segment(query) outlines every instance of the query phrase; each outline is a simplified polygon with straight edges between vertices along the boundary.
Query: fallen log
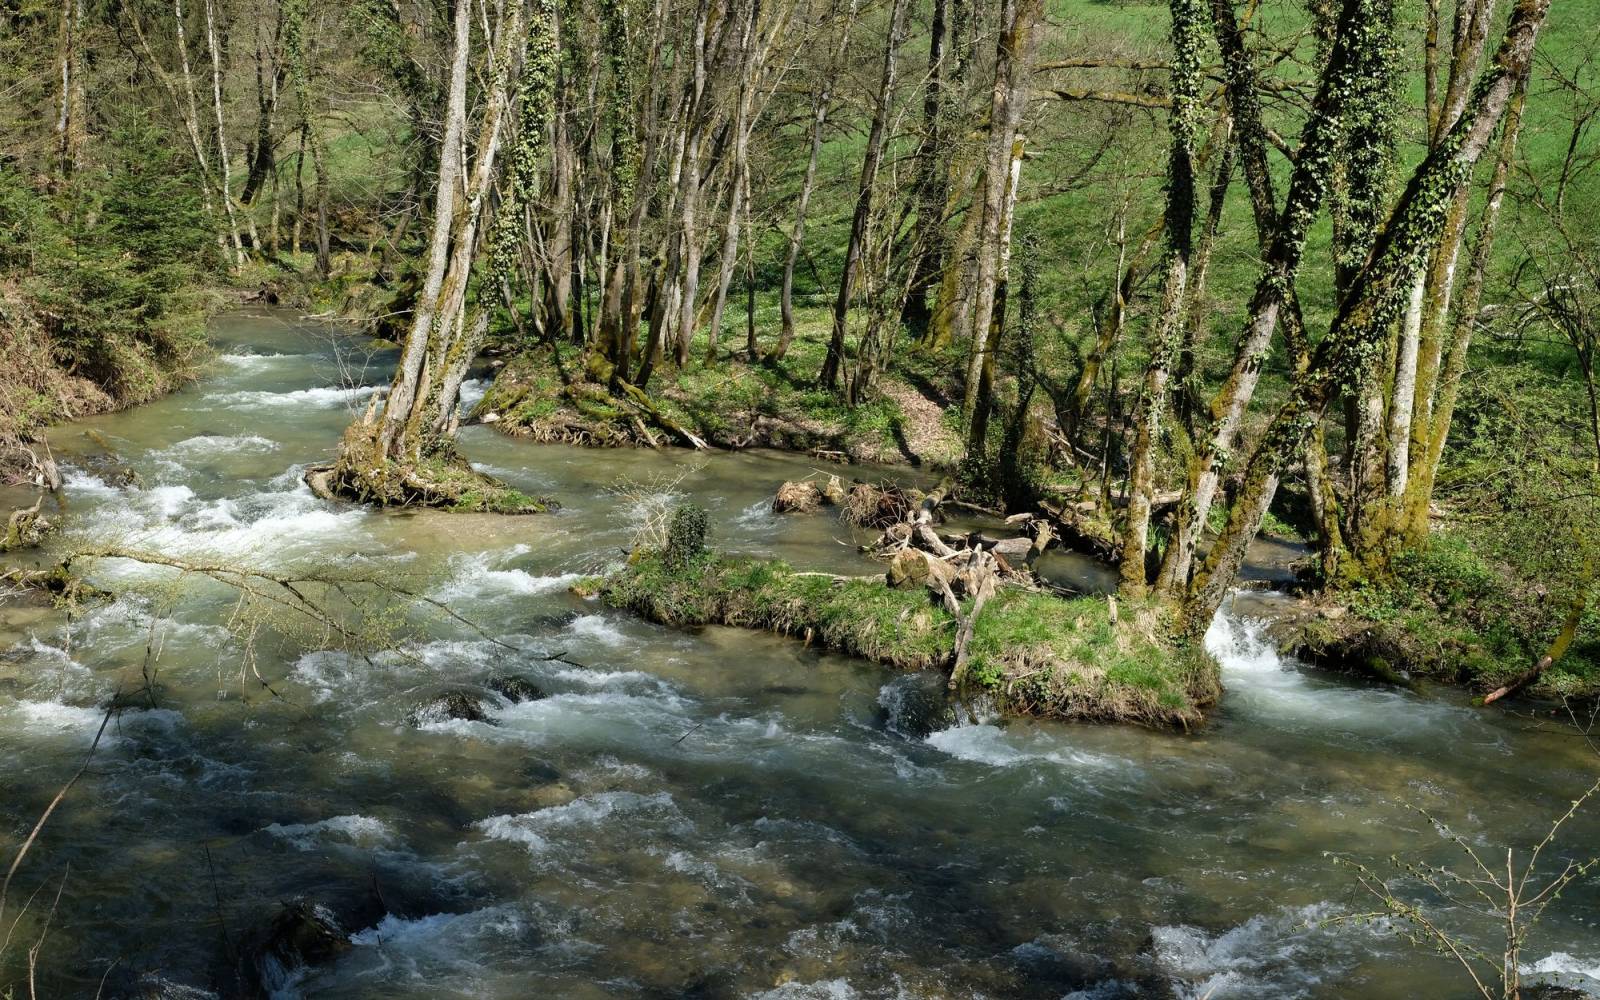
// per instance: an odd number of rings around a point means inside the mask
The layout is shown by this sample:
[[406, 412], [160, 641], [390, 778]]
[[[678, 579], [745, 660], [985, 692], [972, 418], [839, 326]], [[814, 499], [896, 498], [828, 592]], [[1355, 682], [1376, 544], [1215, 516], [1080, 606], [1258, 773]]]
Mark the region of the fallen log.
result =
[[585, 369], [593, 381], [608, 386], [612, 395], [634, 406], [665, 430], [697, 450], [704, 450], [710, 447], [706, 441], [661, 411], [648, 394], [638, 386], [616, 376], [615, 366], [599, 354], [590, 353]]
[[1482, 703], [1487, 705], [1519, 692], [1533, 683], [1550, 667], [1563, 658], [1574, 641], [1580, 624], [1587, 607], [1587, 600], [1580, 599], [1574, 603], [1561, 632], [1534, 666], [1513, 680], [1485, 696]]

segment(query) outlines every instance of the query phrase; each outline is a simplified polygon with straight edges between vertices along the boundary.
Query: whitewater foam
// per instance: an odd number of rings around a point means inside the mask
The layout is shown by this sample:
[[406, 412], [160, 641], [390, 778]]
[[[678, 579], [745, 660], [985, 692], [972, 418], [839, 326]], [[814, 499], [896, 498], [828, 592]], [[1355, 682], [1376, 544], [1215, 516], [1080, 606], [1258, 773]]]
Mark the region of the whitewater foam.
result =
[[151, 453], [153, 458], [173, 463], [201, 460], [243, 452], [257, 453], [276, 450], [280, 447], [277, 441], [255, 434], [226, 435], [203, 434], [181, 440], [165, 448]]
[[1545, 979], [1555, 984], [1578, 988], [1589, 994], [1600, 996], [1600, 959], [1580, 959], [1566, 952], [1555, 952], [1534, 963], [1522, 965], [1519, 969], [1523, 975]]
[[609, 646], [620, 646], [627, 643], [627, 636], [616, 624], [601, 615], [581, 615], [568, 625], [568, 630], [576, 637], [587, 639]]
[[597, 826], [615, 816], [628, 815], [630, 829], [642, 821], [653, 819], [679, 831], [689, 826], [669, 793], [661, 792], [646, 795], [628, 791], [613, 791], [584, 795], [568, 803], [527, 813], [492, 816], [473, 825], [488, 838], [522, 844], [532, 853], [542, 853], [552, 848], [551, 839], [564, 834], [573, 835], [577, 829]]
[[496, 568], [510, 559], [527, 552], [526, 546], [517, 546], [507, 552], [487, 552], [451, 559], [455, 571], [450, 580], [436, 590], [433, 596], [442, 601], [454, 602], [466, 599], [513, 595], [527, 596], [562, 591], [581, 578], [583, 574], [573, 573], [546, 575], [533, 574], [519, 568]]
[[1062, 745], [1053, 741], [1046, 747], [1032, 747], [1021, 745], [1011, 739], [1007, 731], [990, 724], [957, 726], [932, 733], [925, 739], [927, 744], [957, 759], [1003, 768], [1040, 762], [1046, 762], [1074, 768], [1089, 766], [1100, 768], [1113, 766], [1119, 762], [1111, 758]]
[[379, 819], [357, 814], [335, 816], [314, 823], [293, 824], [271, 824], [264, 828], [265, 832], [286, 842], [300, 850], [310, 850], [330, 839], [345, 841], [363, 847], [380, 845], [390, 842], [394, 835], [390, 827]]
[[318, 387], [282, 392], [255, 390], [209, 393], [202, 398], [206, 402], [221, 407], [262, 408], [297, 407], [332, 408], [352, 403], [385, 391], [386, 386], [361, 386], [357, 387]]
[[1325, 922], [1339, 911], [1328, 901], [1296, 907], [1287, 906], [1255, 916], [1219, 934], [1189, 925], [1162, 925], [1151, 929], [1151, 949], [1157, 965], [1167, 973], [1178, 996], [1185, 998], [1277, 998], [1296, 995], [1296, 984], [1302, 982], [1300, 969], [1312, 958], [1325, 975], [1336, 973], [1369, 952], [1373, 936], [1382, 933], [1385, 925], [1356, 928], [1326, 926]]

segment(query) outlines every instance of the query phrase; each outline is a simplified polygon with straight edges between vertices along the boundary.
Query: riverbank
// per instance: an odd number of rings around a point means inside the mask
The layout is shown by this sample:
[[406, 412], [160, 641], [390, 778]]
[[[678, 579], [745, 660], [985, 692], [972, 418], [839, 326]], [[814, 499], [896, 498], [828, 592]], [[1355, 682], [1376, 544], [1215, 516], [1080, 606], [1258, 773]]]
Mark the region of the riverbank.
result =
[[[1014, 716], [1187, 728], [1199, 724], [1222, 693], [1217, 664], [1202, 651], [1177, 648], [1168, 637], [1170, 623], [1156, 605], [1117, 603], [1096, 597], [1069, 599], [1003, 586], [974, 621], [964, 696], [986, 695], [1002, 713]], [[857, 656], [900, 670], [944, 668], [953, 660], [959, 621], [920, 586], [896, 590], [877, 577], [848, 577], [797, 571], [783, 562], [705, 554], [676, 568], [659, 555], [643, 555], [610, 575], [584, 582], [582, 590], [659, 623], [681, 628], [717, 624], [781, 633], [831, 651]]]
[[12, 281], [0, 282], [0, 353], [7, 361], [0, 369], [0, 483], [48, 485], [50, 457], [39, 436], [45, 427], [69, 420], [116, 411], [153, 400], [196, 378], [209, 353], [203, 331], [204, 318], [223, 301], [212, 289], [193, 289], [185, 316], [153, 335], [119, 337], [116, 330], [92, 329], [83, 335], [94, 341], [92, 353], [52, 331], [58, 321], [46, 303], [26, 293]]
[[[52, 900], [71, 866], [39, 960], [40, 996], [137, 996], [145, 969], [196, 994], [233, 981], [234, 957], [283, 900], [314, 898], [337, 915], [352, 947], [312, 967], [282, 970], [304, 995], [583, 995], [619, 982], [656, 995], [1048, 995], [1202, 995], [1219, 976], [1250, 995], [1339, 1000], [1357, 983], [1373, 996], [1440, 996], [1456, 982], [1446, 961], [1365, 929], [1324, 925], [1351, 902], [1350, 876], [1326, 860], [1334, 848], [1374, 864], [1440, 843], [1414, 820], [1419, 807], [1478, 843], [1535, 844], [1593, 766], [1583, 741], [1510, 714], [1296, 668], [1255, 645], [1230, 607], [1209, 640], [1228, 690], [1197, 734], [1022, 717], [961, 725], [942, 712], [944, 677], [933, 671], [897, 671], [754, 628], [667, 628], [568, 590], [634, 545], [639, 496], [615, 488], [624, 479], [702, 506], [722, 550], [843, 577], [874, 572], [857, 548], [868, 537], [833, 517], [771, 514], [775, 484], [808, 476], [818, 462], [788, 453], [583, 450], [464, 428], [462, 453], [519, 490], [564, 501], [553, 517], [505, 518], [422, 510], [400, 514], [318, 500], [300, 481], [306, 467], [328, 459], [355, 410], [386, 382], [391, 350], [352, 384], [344, 328], [253, 309], [214, 322], [217, 357], [200, 382], [141, 407], [52, 429], [48, 437], [67, 474], [68, 519], [38, 559], [81, 545], [143, 544], [181, 558], [310, 572], [364, 568], [442, 602], [485, 631], [439, 617], [366, 657], [329, 649], [326, 635], [242, 645], [235, 602], [191, 578], [192, 592], [156, 570], [106, 564], [99, 579], [120, 596], [73, 619], [41, 607], [0, 614], [0, 746], [11, 763], [0, 822], [25, 832], [79, 767], [112, 698], [137, 690], [19, 872], [12, 892]], [[1529, 946], [1528, 961], [1594, 965], [1595, 887], [1575, 884]], [[482, 720], [410, 721], [420, 702], [444, 691], [477, 690], [510, 673], [545, 694], [519, 703], [485, 698]], [[112, 438], [131, 478], [96, 471], [94, 435]], [[1570, 843], [1592, 843], [1600, 831], [1588, 812], [1568, 826]], [[36, 942], [47, 908], [34, 907], [16, 939]], [[153, 684], [146, 691], [140, 666], [154, 637]]]
[[648, 385], [648, 405], [613, 396], [603, 383], [587, 378], [581, 350], [570, 345], [544, 346], [515, 353], [496, 365], [493, 384], [473, 416], [511, 435], [539, 441], [607, 447], [652, 447], [685, 443], [689, 436], [727, 451], [763, 446], [838, 461], [949, 469], [962, 458], [961, 435], [944, 419], [952, 404], [937, 386], [906, 371], [884, 374], [872, 399], [855, 407], [814, 384], [817, 364], [811, 339], [797, 339], [791, 353], [780, 361], [750, 361], [746, 355], [721, 358], [714, 367], [692, 361], [683, 368], [663, 371]]
[[1600, 699], [1600, 614], [1592, 606], [1574, 610], [1571, 602], [1539, 585], [1516, 579], [1506, 568], [1477, 553], [1464, 539], [1441, 530], [1420, 550], [1403, 553], [1396, 561], [1394, 578], [1282, 602], [1271, 609], [1267, 633], [1285, 654], [1326, 669], [1361, 674], [1404, 686], [1420, 679], [1456, 685], [1481, 696], [1519, 684], [1570, 627], [1576, 634], [1561, 656], [1519, 690], [1526, 696], [1547, 701]]

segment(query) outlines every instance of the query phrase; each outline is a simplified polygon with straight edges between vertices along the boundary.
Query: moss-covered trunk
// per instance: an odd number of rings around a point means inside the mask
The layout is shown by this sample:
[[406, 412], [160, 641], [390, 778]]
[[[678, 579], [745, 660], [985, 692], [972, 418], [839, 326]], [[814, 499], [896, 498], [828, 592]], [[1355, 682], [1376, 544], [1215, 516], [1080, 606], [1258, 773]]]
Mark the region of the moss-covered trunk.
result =
[[1185, 630], [1193, 636], [1202, 633], [1236, 578], [1248, 543], [1255, 535], [1276, 491], [1281, 470], [1301, 449], [1311, 427], [1337, 392], [1360, 385], [1406, 299], [1429, 249], [1437, 243], [1458, 186], [1467, 177], [1491, 139], [1514, 92], [1530, 71], [1535, 41], [1548, 13], [1549, 0], [1518, 0], [1494, 63], [1480, 76], [1460, 118], [1414, 173], [1363, 272], [1351, 288], [1330, 330], [1317, 347], [1309, 366], [1295, 378], [1288, 397], [1273, 419], [1245, 469], [1244, 484], [1224, 530], [1191, 587], [1185, 603]]

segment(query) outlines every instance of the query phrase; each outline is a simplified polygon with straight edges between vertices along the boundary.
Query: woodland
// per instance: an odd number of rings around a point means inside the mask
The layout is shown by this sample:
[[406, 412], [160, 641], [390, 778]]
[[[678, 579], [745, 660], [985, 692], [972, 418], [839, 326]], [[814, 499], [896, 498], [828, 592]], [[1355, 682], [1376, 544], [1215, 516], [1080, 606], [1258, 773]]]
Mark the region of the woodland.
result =
[[[583, 498], [484, 465], [470, 440], [661, 456], [667, 488], [615, 487], [645, 512], [616, 557], [573, 576], [579, 598], [681, 630], [730, 625], [937, 677], [953, 698], [988, 714], [1202, 732], [1235, 686], [1208, 637], [1239, 592], [1271, 589], [1270, 642], [1302, 663], [1387, 689], [1445, 688], [1475, 711], [1555, 717], [1587, 740], [1600, 678], [1600, 7], [1587, 0], [641, 0], [2, 0], [0, 25], [0, 470], [6, 480], [5, 581], [11, 601], [88, 605], [116, 590], [81, 567], [130, 558], [265, 601], [344, 646], [374, 646], [373, 609], [340, 589], [366, 587], [415, 611], [418, 592], [330, 561], [293, 571], [127, 541], [86, 543], [46, 496], [72, 489], [74, 462], [51, 427], [90, 418], [114, 438], [120, 416], [205, 380], [216, 355], [207, 330], [243, 308], [309, 316], [393, 365], [347, 387], [339, 437], [296, 473], [323, 509], [501, 520], [536, 540]], [[729, 453], [806, 457], [758, 489], [780, 524], [844, 524], [867, 571], [729, 544], [713, 499], [668, 488]], [[1507, 951], [1471, 980], [1485, 996], [1517, 996], [1517, 879], [1482, 871], [1511, 901]], [[1393, 920], [1421, 914], [1366, 867], [1354, 866]], [[1104, 586], [1055, 579], [1044, 567], [1067, 556], [1092, 562]], [[426, 599], [457, 628], [480, 611]], [[1452, 934], [1424, 921], [1418, 936], [1449, 952]]]

